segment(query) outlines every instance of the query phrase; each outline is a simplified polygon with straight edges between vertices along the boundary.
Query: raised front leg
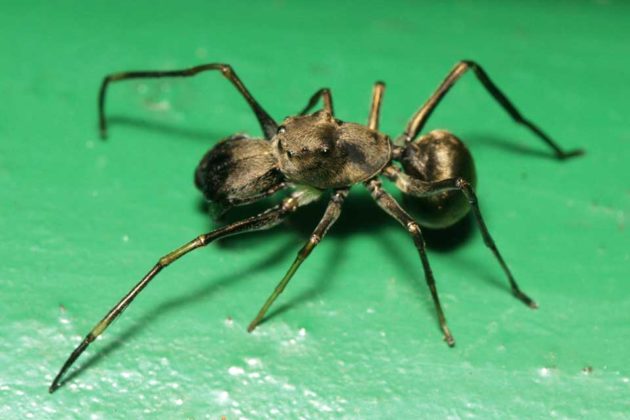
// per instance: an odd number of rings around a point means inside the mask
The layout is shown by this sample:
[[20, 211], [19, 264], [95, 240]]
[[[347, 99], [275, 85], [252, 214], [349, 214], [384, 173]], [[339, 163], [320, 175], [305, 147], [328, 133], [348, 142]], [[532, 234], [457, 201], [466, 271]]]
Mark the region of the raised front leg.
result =
[[275, 135], [277, 131], [277, 124], [271, 117], [254, 98], [236, 74], [230, 65], [218, 63], [211, 63], [193, 67], [188, 69], [164, 71], [132, 71], [116, 73], [106, 76], [102, 82], [99, 94], [98, 102], [99, 116], [99, 125], [102, 137], [106, 137], [107, 129], [105, 115], [105, 99], [107, 87], [110, 83], [129, 79], [150, 78], [177, 77], [190, 77], [205, 71], [220, 71], [222, 75], [231, 82], [246, 100], [255, 114], [266, 138], [269, 139]]
[[374, 84], [372, 98], [372, 102], [368, 120], [368, 128], [374, 130], [378, 130], [379, 126], [380, 109], [382, 103], [385, 86], [383, 82], [379, 81]]

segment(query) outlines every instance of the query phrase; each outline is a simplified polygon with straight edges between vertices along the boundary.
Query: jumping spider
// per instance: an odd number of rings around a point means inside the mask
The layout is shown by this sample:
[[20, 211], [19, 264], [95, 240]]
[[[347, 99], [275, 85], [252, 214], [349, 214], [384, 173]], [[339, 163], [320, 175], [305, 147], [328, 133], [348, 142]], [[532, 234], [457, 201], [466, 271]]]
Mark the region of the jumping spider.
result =
[[[338, 218], [351, 186], [360, 182], [366, 187], [377, 204], [409, 232], [418, 251], [437, 313], [440, 327], [449, 346], [455, 344], [442, 310], [420, 227], [445, 228], [459, 221], [471, 210], [480, 228], [485, 244], [493, 253], [507, 276], [513, 294], [530, 308], [536, 308], [536, 303], [521, 291], [495, 244], [483, 220], [474, 191], [476, 176], [472, 157], [465, 145], [453, 134], [444, 130], [436, 130], [417, 138], [432, 112], [448, 91], [467, 70], [472, 70], [483, 86], [516, 122], [528, 128], [551, 148], [559, 160], [582, 154], [581, 150], [565, 152], [548, 136], [519, 112], [479, 65], [471, 61], [461, 61], [454, 67], [431, 97], [411, 118], [403, 134], [393, 141], [378, 129], [380, 107], [385, 85], [378, 81], [374, 87], [371, 107], [367, 125], [341, 121], [335, 117], [330, 89], [321, 89], [313, 95], [304, 110], [296, 116], [287, 117], [279, 126], [253, 97], [229, 65], [214, 63], [177, 71], [138, 71], [117, 73], [104, 77], [99, 94], [99, 118], [101, 134], [106, 135], [104, 108], [106, 90], [110, 83], [130, 79], [192, 76], [205, 71], [217, 70], [231, 82], [247, 101], [256, 116], [264, 134], [264, 140], [243, 135], [234, 135], [222, 141], [208, 151], [196, 169], [194, 181], [207, 200], [226, 210], [232, 207], [251, 203], [287, 188], [293, 192], [279, 204], [255, 216], [223, 226], [200, 236], [162, 257], [143, 278], [89, 333], [68, 358], [49, 388], [50, 393], [59, 387], [62, 376], [80, 355], [123, 311], [162, 269], [189, 252], [226, 236], [273, 227], [281, 222], [290, 214], [330, 192], [328, 205], [321, 220], [287, 272], [248, 327], [248, 331], [254, 330], [300, 266]], [[403, 192], [422, 201], [426, 212], [417, 220], [410, 216], [381, 185], [380, 176], [389, 179]], [[309, 114], [321, 98], [323, 102], [323, 110]]]

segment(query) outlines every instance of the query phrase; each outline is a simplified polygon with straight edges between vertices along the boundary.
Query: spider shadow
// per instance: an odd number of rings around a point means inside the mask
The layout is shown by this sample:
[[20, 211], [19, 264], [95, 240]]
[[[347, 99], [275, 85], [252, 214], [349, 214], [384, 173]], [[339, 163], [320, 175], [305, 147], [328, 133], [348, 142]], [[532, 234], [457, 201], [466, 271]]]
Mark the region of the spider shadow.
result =
[[76, 369], [68, 374], [63, 381], [59, 383], [58, 389], [79, 375], [85, 370], [96, 365], [110, 354], [115, 351], [127, 341], [139, 332], [144, 326], [153, 322], [182, 306], [188, 305], [206, 299], [226, 285], [239, 283], [250, 274], [270, 267], [276, 265], [289, 250], [294, 248], [294, 241], [289, 241], [278, 249], [271, 255], [245, 269], [235, 273], [224, 276], [211, 283], [186, 294], [172, 298], [156, 306], [119, 334], [114, 341], [92, 356]]
[[198, 141], [202, 141], [214, 144], [220, 140], [227, 137], [227, 135], [214, 133], [207, 130], [183, 127], [170, 124], [159, 121], [155, 121], [139, 118], [117, 115], [107, 117], [108, 130], [116, 126], [124, 126], [145, 131], [157, 133], [182, 139], [186, 139]]
[[[367, 228], [374, 235], [393, 223], [391, 218], [378, 208], [366, 193], [352, 195], [345, 204], [341, 218], [328, 235], [326, 243], [336, 247], [335, 252], [315, 281], [315, 285], [269, 313], [263, 322], [282, 314], [294, 306], [308, 301], [329, 289], [335, 268], [344, 257], [343, 241], [349, 235]], [[298, 249], [293, 241], [289, 241], [270, 256], [238, 273], [225, 276], [191, 293], [170, 299], [155, 307], [120, 334], [116, 339], [69, 374], [59, 383], [59, 388], [102, 360], [117, 349], [146, 325], [181, 306], [205, 299], [224, 286], [241, 282], [249, 274], [276, 265], [289, 253]], [[423, 234], [429, 250], [444, 253], [460, 246], [470, 238], [475, 230], [473, 218], [469, 215], [448, 229], [434, 230], [423, 228]], [[120, 124], [196, 140], [215, 141], [223, 137], [205, 131], [176, 127], [162, 123], [121, 116], [109, 117], [110, 124]], [[308, 237], [323, 213], [326, 205], [324, 200], [301, 209], [284, 224], [304, 238]], [[508, 142], [496, 136], [476, 133], [466, 137], [468, 141], [505, 149], [510, 152], [540, 157], [555, 158], [548, 153]], [[395, 244], [385, 235], [380, 235], [381, 248], [406, 271], [408, 279], [417, 279], [421, 273], [418, 269], [418, 261], [412, 261], [396, 250], [401, 244]], [[277, 230], [267, 230], [257, 234], [226, 238], [217, 243], [224, 248], [256, 246], [266, 242], [270, 236], [278, 235]], [[270, 201], [265, 200], [243, 209], [235, 209], [226, 221], [241, 218], [270, 207]], [[509, 287], [492, 275], [482, 276], [486, 282], [510, 293]], [[197, 204], [199, 211], [207, 212], [207, 206], [204, 201]], [[413, 216], [413, 208], [406, 202], [405, 206]], [[474, 272], [475, 264], [464, 262]], [[431, 308], [427, 309], [437, 317]]]
[[[331, 286], [336, 267], [345, 257], [345, 239], [359, 231], [369, 230], [370, 234], [376, 236], [387, 256], [406, 272], [405, 279], [414, 282], [414, 286], [422, 288], [424, 276], [421, 265], [416, 256], [399, 251], [404, 246], [413, 247], [411, 239], [407, 242], [392, 242], [391, 237], [382, 231], [392, 229], [401, 229], [393, 219], [382, 211], [368, 194], [355, 192], [346, 201], [340, 218], [330, 231], [320, 246], [335, 247], [331, 258], [320, 266], [314, 286], [293, 297], [287, 302], [272, 309], [260, 324], [286, 312], [294, 306], [307, 302], [325, 293]], [[439, 230], [423, 228], [423, 233], [429, 252], [447, 253], [467, 242], [477, 230], [473, 215], [469, 214], [456, 224], [448, 228]], [[296, 232], [298, 237], [308, 238], [324, 212], [326, 205], [325, 199], [301, 209], [284, 222], [284, 226]], [[253, 239], [254, 235], [250, 235], [244, 244], [243, 237], [226, 238], [223, 247], [260, 246], [266, 242], [265, 235], [258, 235], [258, 239]], [[231, 214], [227, 222], [238, 220], [270, 207], [270, 204], [259, 204], [259, 209], [238, 209], [235, 214]], [[509, 291], [509, 288], [493, 275], [483, 276], [486, 281], [502, 290]], [[413, 214], [415, 209], [412, 200], [405, 200], [404, 206]], [[466, 266], [473, 272], [484, 271], [469, 261]], [[207, 212], [207, 206], [200, 202], [199, 209]], [[428, 311], [434, 316], [433, 306], [427, 306]], [[296, 247], [293, 254], [300, 248]]]
[[544, 158], [557, 161], [555, 154], [548, 149], [540, 148], [535, 148], [536, 139], [532, 140], [531, 145], [518, 143], [513, 139], [508, 139], [502, 136], [497, 135], [493, 133], [477, 132], [472, 132], [461, 137], [462, 139], [473, 152], [475, 148], [489, 147], [503, 150], [509, 153], [524, 156], [529, 156], [539, 158]]

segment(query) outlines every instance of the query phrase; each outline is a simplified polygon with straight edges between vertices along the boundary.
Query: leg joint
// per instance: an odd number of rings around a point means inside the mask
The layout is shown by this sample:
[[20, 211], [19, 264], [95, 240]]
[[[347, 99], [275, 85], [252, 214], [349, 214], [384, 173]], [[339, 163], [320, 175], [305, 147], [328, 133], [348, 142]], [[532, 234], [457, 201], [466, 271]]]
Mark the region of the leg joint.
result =
[[420, 232], [420, 228], [418, 224], [414, 221], [411, 221], [406, 224], [407, 231], [414, 235], [416, 235]]
[[376, 180], [371, 180], [373, 181], [369, 181], [365, 184], [368, 190], [374, 199], [378, 201], [384, 194], [382, 190], [382, 188], [380, 182]]
[[477, 205], [477, 199], [473, 189], [469, 182], [462, 178], [457, 178], [455, 182], [456, 187], [463, 192], [468, 201], [470, 205]]
[[466, 189], [471, 186], [470, 185], [469, 182], [464, 179], [460, 177], [455, 180], [455, 184], [458, 189]]
[[459, 64], [468, 67], [475, 69], [479, 67], [479, 66], [475, 61], [467, 59], [462, 59], [464, 60], [460, 60]]
[[208, 242], [208, 235], [204, 234], [198, 236], [195, 241], [200, 246], [205, 246]]
[[226, 64], [221, 64], [219, 67], [219, 68], [223, 75], [224, 75], [227, 77], [232, 76], [234, 72], [232, 67], [230, 65]]

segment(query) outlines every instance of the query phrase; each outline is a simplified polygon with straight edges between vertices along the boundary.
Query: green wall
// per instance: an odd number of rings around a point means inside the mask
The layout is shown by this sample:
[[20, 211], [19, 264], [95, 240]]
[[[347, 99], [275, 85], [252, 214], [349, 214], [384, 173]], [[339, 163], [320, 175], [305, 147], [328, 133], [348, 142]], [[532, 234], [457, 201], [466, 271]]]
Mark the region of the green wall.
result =
[[[596, 417], [623, 418], [630, 412], [630, 310], [629, 169], [630, 4], [621, 1], [487, 2], [241, 2], [2, 2], [0, 17], [0, 418], [37, 418], [240, 417], [477, 417], [486, 418]], [[113, 86], [109, 97], [110, 137], [102, 143], [96, 130], [96, 94], [101, 78], [109, 72], [134, 69], [169, 69], [216, 61], [231, 63], [264, 107], [279, 120], [302, 108], [310, 94], [324, 85], [332, 88], [339, 119], [365, 122], [373, 81], [387, 81], [381, 128], [395, 137], [456, 61], [464, 57], [478, 60], [521, 109], [566, 148], [584, 147], [587, 155], [565, 162], [554, 161], [543, 144], [502, 112], [470, 74], [464, 78], [434, 115], [426, 129], [449, 128], [466, 141], [475, 157], [479, 176], [479, 199], [490, 230], [524, 290], [537, 300], [541, 309], [532, 312], [510, 295], [502, 273], [474, 227], [432, 240], [429, 255], [457, 347], [449, 349], [442, 341], [417, 254], [405, 231], [378, 210], [360, 185], [353, 189], [339, 222], [300, 270], [272, 311], [272, 316], [251, 335], [244, 330], [316, 224], [323, 206], [314, 205], [274, 230], [230, 239], [189, 255], [165, 271], [75, 365], [65, 385], [51, 396], [46, 388], [74, 346], [161, 255], [212, 227], [191, 177], [202, 154], [218, 140], [234, 132], [260, 133], [247, 105], [221, 76], [209, 74], [190, 80], [131, 81]]]

